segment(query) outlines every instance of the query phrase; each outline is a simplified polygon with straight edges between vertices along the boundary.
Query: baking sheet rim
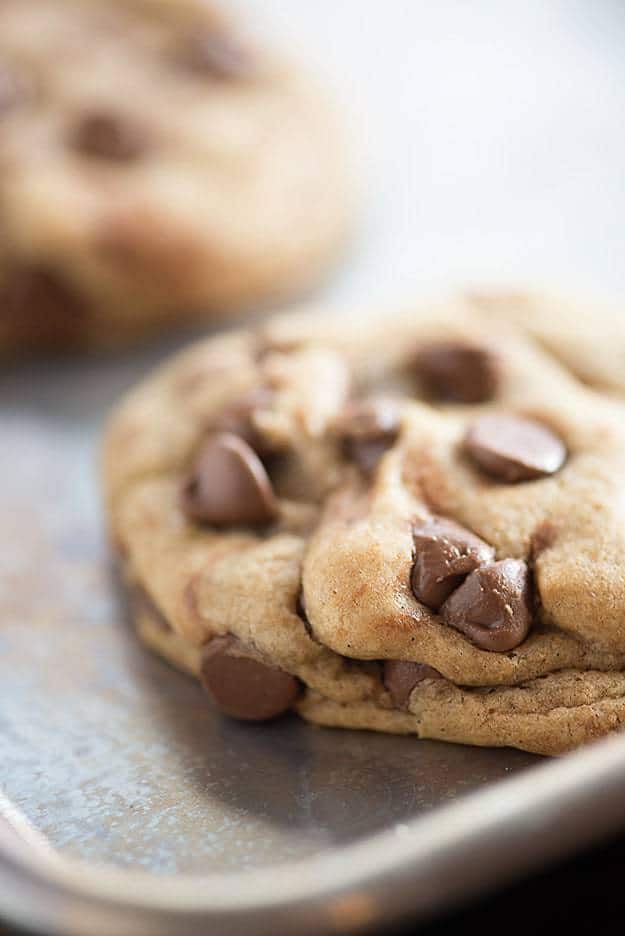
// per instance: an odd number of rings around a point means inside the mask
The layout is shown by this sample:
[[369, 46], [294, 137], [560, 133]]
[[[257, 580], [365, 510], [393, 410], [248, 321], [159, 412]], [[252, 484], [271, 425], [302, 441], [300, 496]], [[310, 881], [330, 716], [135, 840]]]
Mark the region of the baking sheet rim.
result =
[[[164, 875], [84, 863], [47, 849], [36, 832], [11, 804], [0, 800], [0, 813], [7, 825], [0, 828], [0, 861], [62, 893], [68, 907], [73, 900], [108, 906], [134, 917], [139, 912], [187, 917], [187, 925], [221, 923], [220, 933], [242, 933], [254, 919], [260, 933], [283, 917], [280, 932], [351, 932], [406, 916], [421, 917], [511, 879], [550, 860], [587, 845], [625, 824], [625, 736], [616, 736], [556, 761], [542, 764], [411, 821], [352, 844], [325, 850], [314, 857], [267, 868], [202, 875]], [[14, 912], [5, 887], [0, 887], [0, 913]], [[38, 924], [24, 907], [19, 923]], [[160, 932], [158, 925], [147, 929], [143, 926], [127, 932]], [[56, 924], [53, 910], [46, 923], [50, 932]], [[62, 913], [65, 927], [72, 917]], [[3, 881], [3, 866], [0, 862], [0, 885]]]

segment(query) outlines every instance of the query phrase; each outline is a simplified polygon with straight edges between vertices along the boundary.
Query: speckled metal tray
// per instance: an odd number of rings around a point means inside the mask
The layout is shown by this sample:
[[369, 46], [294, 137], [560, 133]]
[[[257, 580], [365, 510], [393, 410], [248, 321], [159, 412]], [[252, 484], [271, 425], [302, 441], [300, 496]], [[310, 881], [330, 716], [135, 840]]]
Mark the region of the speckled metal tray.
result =
[[[625, 780], [625, 743], [618, 742], [542, 767], [538, 758], [511, 750], [484, 750], [372, 734], [318, 729], [291, 718], [263, 726], [241, 725], [216, 716], [198, 685], [144, 651], [126, 624], [112, 584], [98, 496], [97, 447], [102, 419], [118, 395], [172, 348], [161, 347], [124, 357], [14, 365], [0, 374], [0, 517], [0, 785], [6, 798], [0, 804], [0, 916], [44, 932], [135, 933], [350, 933], [408, 913], [418, 915], [446, 907], [453, 898], [482, 888], [586, 840], [625, 818], [620, 791]], [[601, 792], [597, 807], [583, 809]]]

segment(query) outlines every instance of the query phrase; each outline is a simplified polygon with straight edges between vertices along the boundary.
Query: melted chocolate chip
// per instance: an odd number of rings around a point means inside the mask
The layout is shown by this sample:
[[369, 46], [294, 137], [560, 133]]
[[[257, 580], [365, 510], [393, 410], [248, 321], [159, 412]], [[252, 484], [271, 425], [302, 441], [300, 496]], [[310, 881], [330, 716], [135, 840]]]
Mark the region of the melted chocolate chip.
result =
[[276, 518], [278, 507], [271, 483], [262, 463], [252, 448], [242, 439], [230, 433], [212, 433], [203, 444], [192, 471], [183, 488], [183, 509], [190, 519], [207, 523], [217, 527], [242, 526], [261, 526]]
[[235, 718], [256, 721], [271, 719], [282, 714], [292, 707], [300, 691], [299, 681], [293, 676], [278, 668], [261, 661], [232, 636], [213, 638], [205, 647], [202, 655], [201, 674], [202, 683], [221, 712]]
[[413, 593], [418, 600], [436, 611], [454, 590], [461, 584], [468, 574], [484, 563], [494, 559], [494, 551], [492, 547], [468, 530], [451, 520], [442, 517], [432, 519], [414, 529], [413, 534], [415, 559], [411, 575], [411, 586]]
[[345, 443], [345, 453], [350, 460], [355, 462], [363, 473], [368, 476], [373, 473], [384, 455], [393, 444], [387, 440], [377, 439], [350, 441]]
[[70, 142], [72, 147], [83, 154], [112, 162], [128, 163], [135, 160], [144, 154], [148, 147], [148, 140], [144, 128], [132, 119], [118, 114], [105, 112], [94, 112], [83, 115], [72, 129], [70, 135]]
[[490, 401], [496, 394], [499, 381], [499, 362], [496, 354], [491, 350], [480, 346], [459, 342], [433, 342], [421, 348], [416, 357], [416, 370], [427, 394], [436, 399], [470, 404]]
[[558, 471], [566, 461], [567, 451], [561, 439], [545, 426], [533, 420], [509, 416], [484, 416], [471, 427], [465, 439], [465, 449], [477, 464], [486, 472], [497, 479], [510, 483], [546, 477]]
[[396, 707], [402, 709], [407, 709], [410, 696], [415, 686], [422, 681], [429, 679], [439, 679], [443, 678], [437, 670], [425, 664], [399, 660], [386, 660], [383, 666], [383, 682], [389, 692]]
[[231, 36], [222, 31], [216, 30], [189, 37], [178, 49], [176, 56], [177, 61], [191, 71], [199, 75], [222, 81], [247, 79], [255, 72], [255, 64], [249, 49], [245, 47]]
[[0, 291], [0, 309], [5, 320], [10, 323], [12, 335], [17, 341], [35, 345], [66, 345], [79, 338], [83, 330], [86, 317], [85, 304], [69, 286], [56, 274], [44, 268], [24, 268], [15, 268]]
[[352, 401], [344, 409], [335, 422], [335, 429], [340, 435], [352, 438], [367, 438], [383, 436], [393, 436], [397, 434], [399, 427], [399, 418], [397, 406], [393, 400], [381, 398], [372, 398]]
[[365, 474], [370, 474], [374, 470], [383, 454], [393, 445], [398, 436], [400, 425], [398, 409], [393, 401], [381, 398], [354, 401], [348, 404], [334, 423], [334, 430], [341, 439], [345, 456], [355, 462]]
[[532, 624], [533, 610], [532, 590], [528, 566], [523, 560], [507, 559], [482, 566], [470, 574], [460, 586], [453, 592], [439, 610], [444, 623], [462, 632], [480, 648], [488, 651], [505, 652], [519, 645], [526, 637]]

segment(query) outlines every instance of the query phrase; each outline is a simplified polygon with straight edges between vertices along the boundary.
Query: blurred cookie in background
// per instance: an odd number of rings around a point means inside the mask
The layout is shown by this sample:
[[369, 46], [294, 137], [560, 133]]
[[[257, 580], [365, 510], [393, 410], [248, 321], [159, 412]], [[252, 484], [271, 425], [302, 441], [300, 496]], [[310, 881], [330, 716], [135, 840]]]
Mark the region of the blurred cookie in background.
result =
[[61, 348], [117, 344], [178, 323], [212, 319], [308, 289], [336, 260], [350, 217], [349, 175], [336, 117], [313, 80], [261, 49], [210, 4], [192, 0], [3, 0], [0, 8], [0, 350], [40, 347]]

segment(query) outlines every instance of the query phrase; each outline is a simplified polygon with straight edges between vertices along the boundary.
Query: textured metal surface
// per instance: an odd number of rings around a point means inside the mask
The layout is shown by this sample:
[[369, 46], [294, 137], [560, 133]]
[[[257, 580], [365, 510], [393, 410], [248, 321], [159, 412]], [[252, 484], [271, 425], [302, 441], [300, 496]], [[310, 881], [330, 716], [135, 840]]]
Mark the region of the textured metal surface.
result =
[[373, 734], [316, 729], [293, 718], [263, 726], [239, 724], [218, 718], [198, 685], [145, 652], [125, 623], [110, 576], [97, 491], [97, 436], [104, 412], [122, 387], [151, 365], [151, 355], [141, 358], [17, 366], [0, 378], [0, 504], [5, 542], [0, 559], [0, 680], [0, 785], [39, 830], [67, 855], [166, 872], [244, 868], [313, 854], [325, 846], [348, 842], [409, 819], [430, 808], [533, 762], [534, 758], [517, 752], [472, 749]]
[[223, 936], [313, 936], [389, 932], [390, 926], [409, 915], [413, 923], [480, 891], [491, 890], [530, 869], [566, 855], [620, 829], [624, 825], [625, 737], [621, 736], [495, 784], [409, 822], [346, 846], [328, 848], [315, 857], [240, 872], [165, 876], [74, 862], [42, 846], [33, 827], [0, 797], [0, 914], [46, 936], [110, 936], [111, 932], [133, 936], [170, 936], [183, 931], [188, 936], [213, 933]]

